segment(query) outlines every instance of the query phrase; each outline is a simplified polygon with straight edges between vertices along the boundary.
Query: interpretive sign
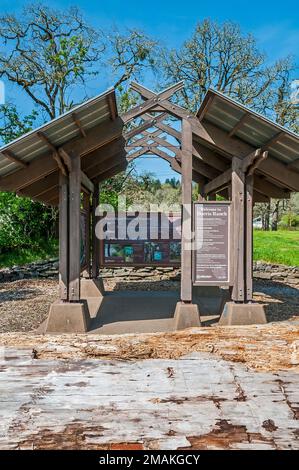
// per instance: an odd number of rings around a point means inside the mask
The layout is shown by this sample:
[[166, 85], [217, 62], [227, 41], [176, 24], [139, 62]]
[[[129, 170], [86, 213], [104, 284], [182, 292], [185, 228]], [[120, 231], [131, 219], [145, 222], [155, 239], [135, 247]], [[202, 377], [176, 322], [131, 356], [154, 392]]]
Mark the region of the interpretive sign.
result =
[[157, 213], [146, 213], [137, 217], [131, 214], [126, 214], [118, 215], [114, 220], [107, 218], [105, 221], [107, 228], [105, 239], [100, 240], [101, 252], [100, 264], [106, 266], [179, 266], [181, 258], [181, 214], [166, 214], [155, 212]]
[[195, 237], [193, 263], [193, 281], [194, 285], [208, 285], [212, 286], [219, 285], [230, 285], [230, 202], [224, 201], [205, 201], [203, 202], [198, 202], [194, 204], [194, 231]]

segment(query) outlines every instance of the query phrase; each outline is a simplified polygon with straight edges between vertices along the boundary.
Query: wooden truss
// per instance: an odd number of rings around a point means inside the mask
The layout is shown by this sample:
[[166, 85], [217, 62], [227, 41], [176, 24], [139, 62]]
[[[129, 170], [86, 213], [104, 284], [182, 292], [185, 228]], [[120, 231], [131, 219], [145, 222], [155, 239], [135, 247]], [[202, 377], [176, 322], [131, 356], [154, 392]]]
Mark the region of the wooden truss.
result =
[[[177, 112], [178, 107], [168, 100], [184, 87], [183, 82], [179, 82], [158, 94], [136, 83], [131, 83], [131, 88], [140, 95], [144, 102], [130, 110], [121, 117], [127, 128], [124, 134], [128, 162], [146, 154], [154, 154], [169, 162], [173, 169], [181, 173], [182, 177], [182, 247], [181, 270], [181, 302], [192, 303], [192, 283], [191, 250], [184, 248], [191, 239], [192, 225], [191, 217], [192, 193], [192, 130], [188, 119], [189, 115], [184, 109], [182, 113]], [[169, 116], [173, 117], [180, 122], [180, 131], [174, 128], [169, 122]], [[169, 137], [173, 138], [175, 143], [169, 142]], [[140, 123], [133, 124], [138, 119]]]
[[[260, 167], [268, 175], [274, 174], [265, 163], [268, 157], [267, 146], [259, 149], [251, 149], [247, 144], [236, 147], [232, 140], [233, 132], [228, 136], [217, 135], [218, 129], [208, 132], [205, 124], [182, 108], [170, 101], [171, 96], [183, 88], [184, 83], [180, 82], [157, 94], [136, 83], [132, 83], [132, 89], [140, 95], [144, 102], [121, 116], [127, 128], [123, 135], [126, 142], [127, 160], [131, 161], [143, 155], [154, 154], [169, 162], [171, 168], [182, 174], [183, 227], [188, 221], [182, 235], [182, 246], [191, 234], [191, 218], [184, 207], [191, 204], [192, 180], [199, 182], [201, 198], [209, 197], [214, 200], [216, 192], [233, 202], [233, 217], [232, 300], [240, 302], [252, 301], [252, 207], [254, 201], [267, 201], [269, 197], [288, 197], [288, 192], [269, 181], [265, 181], [262, 175], [253, 177], [255, 170]], [[181, 301], [192, 302], [192, 293], [191, 252], [182, 249], [182, 270]], [[181, 122], [181, 127], [173, 126], [172, 117]]]

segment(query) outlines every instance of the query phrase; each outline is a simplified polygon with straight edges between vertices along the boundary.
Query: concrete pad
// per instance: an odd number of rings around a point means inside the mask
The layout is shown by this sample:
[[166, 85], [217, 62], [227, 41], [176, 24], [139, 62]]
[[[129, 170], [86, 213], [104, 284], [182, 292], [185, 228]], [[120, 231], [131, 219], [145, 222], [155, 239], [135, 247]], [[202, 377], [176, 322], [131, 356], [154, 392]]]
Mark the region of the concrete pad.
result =
[[154, 292], [150, 291], [115, 291], [113, 292], [108, 292], [102, 297], [99, 309], [96, 317], [92, 319], [90, 329], [92, 333], [104, 333], [106, 334], [165, 331], [174, 329], [172, 325], [175, 308], [179, 297], [179, 293], [174, 291], [165, 292], [161, 291]]
[[198, 305], [196, 304], [187, 304], [182, 302], [178, 302], [176, 306], [174, 320], [174, 330], [180, 330], [191, 327], [196, 327], [201, 326], [200, 318], [199, 314]]
[[243, 303], [227, 302], [224, 307], [224, 309], [219, 321], [219, 326], [232, 325], [239, 325], [262, 324], [266, 324], [267, 322], [265, 312], [265, 305], [256, 303]]
[[79, 302], [70, 302], [56, 301], [51, 305], [48, 318], [45, 327], [45, 333], [84, 333], [88, 330], [90, 322], [90, 317], [86, 299]]
[[106, 324], [94, 330], [90, 330], [88, 334], [97, 334], [114, 335], [136, 333], [153, 333], [174, 331], [174, 322], [173, 318], [163, 318], [159, 319], [154, 319], [130, 321], [125, 321], [117, 322]]
[[[178, 291], [107, 291], [104, 296], [100, 295], [93, 297], [88, 297], [80, 303], [70, 303], [58, 301], [51, 305], [49, 316], [45, 324], [39, 326], [38, 333], [79, 332], [77, 333], [88, 331], [89, 333], [106, 334], [145, 333], [173, 331], [177, 329], [182, 329], [194, 326], [200, 326], [199, 310], [197, 304], [181, 304]], [[97, 286], [93, 284], [93, 280], [88, 279], [83, 289], [83, 295], [97, 292]], [[220, 315], [201, 315], [202, 322], [208, 325], [217, 321]]]

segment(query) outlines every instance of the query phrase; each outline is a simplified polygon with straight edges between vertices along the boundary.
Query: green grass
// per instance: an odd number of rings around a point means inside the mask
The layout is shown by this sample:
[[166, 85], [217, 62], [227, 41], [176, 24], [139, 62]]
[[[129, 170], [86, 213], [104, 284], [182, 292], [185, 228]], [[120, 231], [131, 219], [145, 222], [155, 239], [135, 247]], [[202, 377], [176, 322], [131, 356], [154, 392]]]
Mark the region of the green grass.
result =
[[293, 266], [299, 266], [299, 231], [284, 231], [282, 230], [270, 232], [254, 230], [254, 260], [259, 260], [268, 262]]
[[58, 240], [50, 240], [48, 241], [42, 241], [34, 244], [30, 247], [22, 248], [16, 248], [12, 251], [0, 253], [0, 268], [9, 267], [16, 265], [21, 265], [29, 263], [40, 260], [44, 260], [58, 256]]
[[[267, 232], [256, 230], [254, 232], [254, 260], [259, 260], [272, 263], [283, 264], [291, 266], [299, 266], [299, 231], [287, 231]], [[35, 244], [31, 247], [23, 248], [17, 248], [10, 252], [0, 253], [0, 268], [6, 267], [10, 267], [14, 265], [21, 265], [39, 260], [44, 260], [58, 256], [58, 244], [57, 240], [52, 240], [45, 242], [40, 242]]]

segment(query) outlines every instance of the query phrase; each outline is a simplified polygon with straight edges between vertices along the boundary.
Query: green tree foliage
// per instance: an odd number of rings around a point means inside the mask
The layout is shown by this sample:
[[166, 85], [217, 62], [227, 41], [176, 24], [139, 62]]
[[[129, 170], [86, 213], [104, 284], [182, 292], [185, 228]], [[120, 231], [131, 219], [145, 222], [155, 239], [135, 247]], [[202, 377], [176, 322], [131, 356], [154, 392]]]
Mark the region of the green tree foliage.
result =
[[41, 239], [46, 240], [55, 236], [55, 229], [56, 211], [50, 209], [46, 209], [42, 204], [34, 202], [27, 198], [19, 197], [12, 193], [0, 192], [0, 252], [8, 251], [18, 247], [29, 247], [39, 243]]
[[9, 14], [0, 17], [0, 76], [17, 85], [29, 96], [46, 119], [55, 117], [65, 112], [86, 98], [86, 84], [90, 78], [104, 71], [106, 77], [110, 74], [114, 77], [116, 88], [131, 77], [138, 77], [143, 68], [151, 62], [151, 55], [155, 43], [142, 33], [136, 30], [125, 30], [122, 34], [116, 30], [109, 32], [96, 29], [87, 24], [78, 8], [73, 7], [67, 10], [55, 10], [44, 4], [39, 3], [26, 6], [20, 17]]
[[178, 49], [162, 49], [157, 68], [162, 80], [167, 85], [180, 80], [184, 80], [185, 88], [180, 94], [179, 101], [193, 112], [197, 109], [209, 87], [225, 93], [252, 108], [267, 115], [282, 125], [286, 125], [295, 130], [299, 129], [299, 111], [290, 98], [291, 92], [291, 84], [295, 68], [291, 57], [283, 58], [270, 65], [267, 57], [259, 51], [254, 37], [250, 34], [243, 34], [238, 25], [231, 22], [219, 23], [206, 18], [204, 21], [198, 23], [191, 37]]
[[25, 7], [20, 17], [10, 14], [0, 17], [0, 38], [2, 45], [0, 56], [0, 76], [20, 86], [48, 119], [64, 112], [75, 104], [73, 98], [74, 86], [83, 86], [88, 75], [94, 73], [93, 68], [101, 53], [104, 49], [98, 34], [85, 23], [78, 9], [74, 8], [64, 12], [58, 12], [42, 4], [33, 4]]
[[17, 108], [14, 104], [10, 103], [11, 104], [0, 105], [0, 142], [6, 144], [25, 133], [29, 132], [32, 128], [37, 118], [37, 113], [34, 109], [31, 114], [22, 116], [18, 113]]
[[171, 186], [172, 188], [176, 188], [180, 187], [180, 183], [179, 179], [178, 179], [174, 177], [170, 178], [168, 178], [165, 180], [165, 184]]
[[[87, 98], [85, 88], [87, 80], [104, 70], [107, 76], [108, 69], [114, 77], [124, 106], [128, 106], [128, 93], [123, 87], [123, 83], [130, 78], [139, 76], [143, 68], [151, 63], [151, 53], [156, 44], [140, 31], [127, 29], [121, 33], [116, 30], [108, 32], [96, 30], [87, 24], [77, 7], [66, 10], [54, 10], [45, 4], [35, 3], [24, 8], [21, 16], [8, 14], [0, 17], [0, 76], [20, 87], [31, 99], [36, 108], [30, 115], [21, 116], [14, 104], [3, 105], [0, 109], [0, 142], [7, 143], [32, 129], [37, 119], [41, 122], [54, 118], [70, 109], [79, 102]], [[17, 247], [24, 247], [33, 242], [55, 236], [58, 211], [14, 194], [0, 193], [0, 250], [4, 251]], [[103, 187], [102, 198], [116, 205], [118, 194], [129, 177], [127, 173], [108, 180]]]
[[280, 228], [285, 229], [290, 229], [299, 228], [299, 216], [292, 212], [288, 212], [282, 216], [280, 221], [278, 225], [279, 225]]
[[[13, 193], [0, 192], [0, 253], [7, 252], [16, 248], [25, 247], [32, 247], [39, 244], [40, 240], [47, 240], [55, 236], [57, 214], [57, 210], [52, 208], [46, 207], [41, 203], [32, 201], [28, 198], [20, 197]], [[0, 122], [4, 123], [0, 126], [0, 141], [7, 143], [22, 135], [22, 134], [31, 130], [38, 114], [34, 111], [30, 115], [21, 116], [14, 105], [2, 105], [0, 108]]]

